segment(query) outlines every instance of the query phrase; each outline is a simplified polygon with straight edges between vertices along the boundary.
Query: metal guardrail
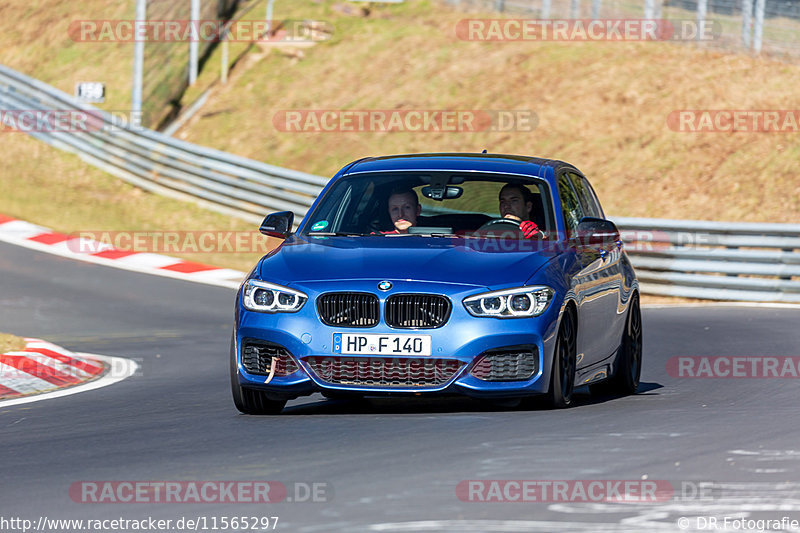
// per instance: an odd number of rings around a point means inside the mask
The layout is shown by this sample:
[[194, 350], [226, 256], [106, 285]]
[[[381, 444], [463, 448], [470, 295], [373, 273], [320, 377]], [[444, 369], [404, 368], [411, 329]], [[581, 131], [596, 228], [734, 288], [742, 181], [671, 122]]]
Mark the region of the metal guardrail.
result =
[[628, 253], [636, 269], [644, 293], [660, 295], [721, 300], [800, 302], [800, 224], [730, 223], [706, 221], [611, 217], [621, 229]]
[[86, 131], [33, 131], [31, 135], [61, 149], [76, 153], [87, 162], [142, 188], [170, 196], [197, 201], [213, 209], [255, 221], [261, 221], [266, 210], [292, 210], [301, 218], [329, 179], [275, 166], [179, 140], [149, 129], [123, 126], [111, 115], [92, 106], [80, 103], [75, 98], [46, 84], [0, 65], [0, 110], [24, 110], [83, 111], [98, 122]]
[[[72, 97], [48, 85], [0, 65], [0, 110], [81, 110], [97, 117], [103, 128], [84, 132], [31, 132], [34, 136], [56, 147], [76, 153], [87, 162], [147, 190], [200, 203], [212, 209], [257, 222], [269, 211], [292, 210], [300, 220], [329, 179], [271, 165], [182, 141], [151, 130], [117, 126], [112, 116], [93, 107], [78, 102]], [[660, 295], [727, 300], [800, 302], [800, 225], [731, 223], [612, 217], [622, 231], [627, 250], [639, 276], [643, 292]]]

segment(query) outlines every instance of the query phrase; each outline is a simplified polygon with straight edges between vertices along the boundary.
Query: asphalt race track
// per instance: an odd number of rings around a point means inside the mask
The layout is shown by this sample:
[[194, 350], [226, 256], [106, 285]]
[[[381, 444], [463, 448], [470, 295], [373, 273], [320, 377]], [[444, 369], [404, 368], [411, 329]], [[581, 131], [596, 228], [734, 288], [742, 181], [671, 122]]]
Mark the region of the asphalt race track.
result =
[[[0, 505], [3, 517], [84, 519], [205, 518], [210, 531], [212, 517], [279, 516], [277, 531], [652, 531], [708, 530], [701, 517], [800, 518], [800, 379], [682, 379], [668, 376], [665, 365], [672, 356], [800, 356], [800, 310], [715, 306], [643, 309], [645, 344], [641, 393], [633, 397], [596, 400], [583, 393], [576, 407], [565, 411], [521, 410], [459, 399], [384, 399], [361, 402], [331, 401], [318, 396], [291, 401], [281, 416], [257, 417], [239, 415], [230, 398], [227, 363], [234, 294], [231, 290], [86, 264], [0, 243], [0, 330], [43, 338], [73, 350], [132, 358], [141, 364], [141, 374], [109, 387], [56, 399], [0, 408]], [[270, 480], [289, 486], [288, 499], [304, 499], [298, 488], [324, 483], [324, 501], [268, 504], [99, 504], [75, 502], [69, 494], [71, 484], [83, 481], [162, 481]], [[682, 492], [659, 502], [464, 502], [455, 491], [461, 480], [644, 480], [668, 481]], [[714, 489], [702, 496], [686, 490], [703, 486]]]

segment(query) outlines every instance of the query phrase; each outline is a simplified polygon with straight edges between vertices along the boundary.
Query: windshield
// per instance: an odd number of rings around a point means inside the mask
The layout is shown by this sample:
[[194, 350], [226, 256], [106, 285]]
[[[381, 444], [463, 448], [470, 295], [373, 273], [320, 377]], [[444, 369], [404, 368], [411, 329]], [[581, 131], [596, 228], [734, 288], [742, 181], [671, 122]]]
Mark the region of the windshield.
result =
[[313, 212], [309, 213], [303, 235], [380, 235], [471, 236], [483, 238], [517, 237], [523, 229], [530, 228], [533, 221], [539, 239], [555, 234], [551, 196], [546, 182], [538, 178], [499, 174], [449, 172], [386, 172], [368, 173], [342, 178], [329, 190]]

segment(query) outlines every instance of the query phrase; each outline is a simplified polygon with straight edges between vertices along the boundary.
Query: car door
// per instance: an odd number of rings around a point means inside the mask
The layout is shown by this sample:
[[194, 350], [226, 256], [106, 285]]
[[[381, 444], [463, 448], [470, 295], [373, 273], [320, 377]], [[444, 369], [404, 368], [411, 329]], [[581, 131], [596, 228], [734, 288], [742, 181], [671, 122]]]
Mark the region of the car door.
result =
[[596, 330], [598, 322], [592, 319], [592, 308], [591, 301], [587, 303], [586, 293], [592, 289], [592, 274], [596, 258], [590, 249], [580, 246], [577, 237], [577, 230], [579, 222], [585, 215], [579, 199], [566, 171], [562, 171], [558, 175], [557, 181], [558, 191], [568, 241], [576, 254], [580, 268], [573, 276], [571, 280], [571, 286], [576, 295], [578, 308], [578, 328], [576, 342], [577, 364], [578, 370], [599, 358], [593, 339], [599, 334]]
[[[583, 279], [582, 306], [586, 334], [584, 351], [587, 365], [599, 361], [613, 354], [619, 345], [621, 337], [620, 311], [621, 284], [622, 280], [620, 264], [621, 248], [615, 244], [607, 246], [582, 241], [578, 245], [584, 268], [582, 272]], [[605, 218], [599, 202], [587, 179], [576, 170], [566, 172], [585, 217]]]

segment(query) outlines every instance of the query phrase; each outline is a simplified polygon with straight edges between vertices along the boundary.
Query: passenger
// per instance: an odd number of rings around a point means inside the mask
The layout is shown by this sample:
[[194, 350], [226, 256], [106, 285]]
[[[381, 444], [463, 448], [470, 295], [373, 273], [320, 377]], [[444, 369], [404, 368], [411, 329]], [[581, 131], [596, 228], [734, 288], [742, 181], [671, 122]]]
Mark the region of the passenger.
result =
[[383, 233], [408, 233], [409, 228], [416, 225], [421, 209], [417, 194], [410, 188], [394, 189], [388, 199], [388, 209], [390, 217], [395, 229], [392, 231]]
[[532, 220], [533, 199], [533, 195], [529, 189], [522, 184], [509, 183], [502, 188], [499, 194], [499, 209], [501, 217], [508, 219], [515, 220], [520, 222], [520, 229], [527, 240], [545, 235]]

